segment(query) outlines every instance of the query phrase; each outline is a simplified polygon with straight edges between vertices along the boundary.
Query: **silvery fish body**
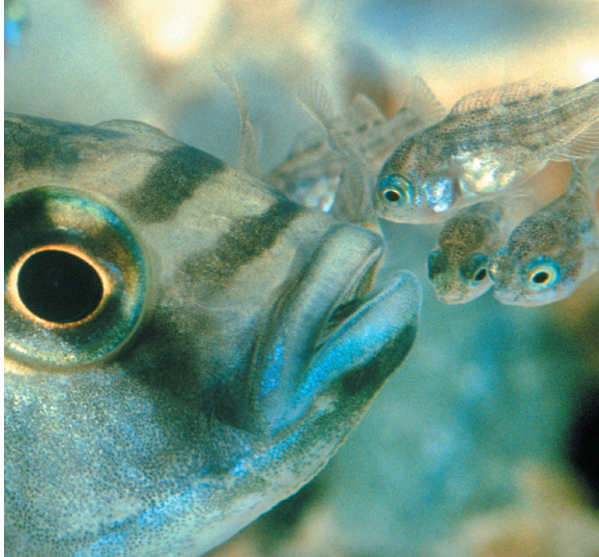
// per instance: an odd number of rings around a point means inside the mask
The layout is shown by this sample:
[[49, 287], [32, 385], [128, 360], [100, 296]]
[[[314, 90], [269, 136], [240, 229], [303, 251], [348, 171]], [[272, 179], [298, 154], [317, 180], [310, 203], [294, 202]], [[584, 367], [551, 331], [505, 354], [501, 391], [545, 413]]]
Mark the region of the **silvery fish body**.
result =
[[[383, 164], [399, 144], [413, 134], [439, 121], [444, 115], [443, 109], [423, 82], [417, 78], [413, 78], [403, 107], [387, 119], [371, 99], [359, 93], [346, 114], [330, 118], [328, 128], [363, 157], [368, 165], [374, 178]], [[288, 197], [304, 205], [330, 211], [336, 200], [337, 191], [347, 171], [346, 154], [333, 145], [321, 129], [311, 129], [300, 134], [286, 159], [263, 178], [281, 191]], [[347, 193], [346, 198], [353, 197], [359, 199], [367, 196], [370, 209], [373, 183], [357, 185], [365, 190]], [[362, 215], [356, 219], [354, 214], [344, 219], [344, 209], [337, 207], [339, 215], [344, 222], [353, 219], [366, 221], [370, 215]]]
[[524, 220], [513, 230], [505, 247], [497, 251], [491, 258], [490, 271], [494, 284], [494, 294], [502, 303], [526, 306], [533, 306], [551, 303], [567, 297], [587, 278], [599, 270], [599, 225], [594, 198], [599, 182], [597, 161], [587, 168], [582, 168], [588, 161], [573, 165], [570, 179], [566, 191], [553, 202], [538, 210]]
[[197, 556], [220, 543], [316, 475], [354, 427], [388, 376], [401, 364], [413, 342], [422, 294], [412, 273], [399, 272], [385, 288], [371, 293], [370, 282], [383, 245], [380, 236], [289, 202], [257, 180], [153, 128], [133, 122], [115, 121], [91, 127], [22, 116], [5, 116], [5, 549], [7, 556]]
[[502, 246], [506, 233], [506, 218], [504, 206], [492, 201], [485, 201], [464, 209], [446, 222], [438, 238], [437, 244], [428, 257], [427, 263], [428, 277], [439, 299], [450, 304], [464, 303], [472, 300], [483, 294], [492, 287], [493, 283], [488, 272], [489, 259], [494, 252]]
[[523, 83], [468, 95], [459, 101], [443, 121], [411, 137], [399, 146], [382, 168], [373, 196], [374, 209], [378, 216], [392, 221], [420, 224], [446, 220], [461, 208], [501, 194], [521, 184], [538, 171], [550, 160], [571, 160], [581, 157], [599, 146], [599, 79], [573, 89], [555, 88], [546, 85], [533, 88]]

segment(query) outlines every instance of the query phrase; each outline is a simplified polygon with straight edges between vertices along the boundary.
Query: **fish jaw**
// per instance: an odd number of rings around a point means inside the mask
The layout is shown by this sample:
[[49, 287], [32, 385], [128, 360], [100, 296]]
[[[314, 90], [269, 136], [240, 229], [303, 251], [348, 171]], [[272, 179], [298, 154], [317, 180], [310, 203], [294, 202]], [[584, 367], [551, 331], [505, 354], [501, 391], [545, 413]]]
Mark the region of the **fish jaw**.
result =
[[[401, 272], [389, 287], [374, 295], [365, 293], [362, 282], [371, 278], [380, 253], [373, 252], [372, 247], [349, 236], [346, 229], [340, 227], [329, 234], [317, 252], [313, 262], [277, 303], [259, 343], [247, 376], [246, 398], [239, 405], [238, 423], [249, 430], [270, 436], [291, 426], [326, 392], [355, 375], [369, 374], [370, 390], [379, 387], [405, 357], [414, 340], [417, 317], [422, 297], [419, 284], [413, 273]], [[393, 358], [383, 357], [393, 345]], [[358, 258], [349, 252], [366, 251]], [[263, 368], [266, 373], [256, 373]]]
[[432, 283], [434, 289], [436, 294], [437, 298], [447, 304], [453, 305], [467, 303], [485, 294], [493, 285], [492, 280], [488, 279], [476, 286], [459, 285], [443, 290], [438, 288], [436, 284]]

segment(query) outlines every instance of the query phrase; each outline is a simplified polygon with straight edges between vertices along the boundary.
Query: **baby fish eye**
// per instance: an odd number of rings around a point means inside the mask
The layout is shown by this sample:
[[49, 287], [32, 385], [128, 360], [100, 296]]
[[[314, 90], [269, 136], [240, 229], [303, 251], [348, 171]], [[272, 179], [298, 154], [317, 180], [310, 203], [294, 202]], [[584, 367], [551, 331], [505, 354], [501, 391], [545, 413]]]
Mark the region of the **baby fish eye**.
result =
[[534, 290], [541, 290], [552, 287], [557, 282], [559, 275], [557, 264], [553, 261], [543, 257], [540, 262], [535, 263], [529, 267], [529, 270], [526, 276], [526, 281], [529, 287]]
[[549, 280], [550, 276], [546, 271], [542, 271], [535, 273], [532, 277], [532, 281], [537, 284], [543, 284]]
[[465, 260], [459, 271], [462, 277], [471, 285], [476, 285], [489, 277], [488, 269], [489, 259], [486, 255], [478, 253], [473, 255]]
[[407, 204], [411, 201], [411, 184], [404, 178], [396, 174], [391, 174], [380, 180], [378, 192], [381, 198], [386, 202], [392, 205], [399, 206]]
[[429, 253], [427, 261], [428, 278], [433, 281], [440, 275], [442, 275], [446, 271], [447, 267], [447, 259], [444, 253], [439, 250], [434, 250]]
[[475, 282], [479, 282], [483, 280], [487, 277], [487, 272], [486, 268], [482, 268], [475, 274], [474, 279]]
[[391, 189], [388, 189], [384, 191], [383, 190], [382, 194], [388, 202], [394, 203], [398, 202], [401, 198], [402, 197], [399, 192], [396, 191]]
[[49, 367], [82, 366], [104, 359], [121, 347], [138, 327], [148, 299], [149, 270], [145, 255], [133, 233], [123, 220], [104, 204], [92, 197], [71, 189], [51, 186], [44, 186], [23, 191], [10, 196], [5, 201], [5, 222], [6, 238], [5, 261], [5, 351], [15, 357]]

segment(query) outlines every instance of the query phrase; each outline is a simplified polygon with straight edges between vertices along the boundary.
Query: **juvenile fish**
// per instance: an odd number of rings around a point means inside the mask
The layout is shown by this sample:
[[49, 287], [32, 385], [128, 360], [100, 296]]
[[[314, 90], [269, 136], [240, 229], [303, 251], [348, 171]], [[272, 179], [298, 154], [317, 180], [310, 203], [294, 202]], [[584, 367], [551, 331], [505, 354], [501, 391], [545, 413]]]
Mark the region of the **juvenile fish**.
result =
[[479, 92], [463, 97], [442, 121], [411, 137], [400, 145], [384, 165], [378, 179], [373, 201], [375, 212], [387, 220], [420, 224], [446, 220], [461, 208], [497, 195], [521, 184], [538, 171], [550, 160], [571, 160], [580, 158], [599, 146], [599, 78], [574, 89], [556, 88], [546, 85], [533, 87], [521, 82], [506, 87]]
[[521, 222], [512, 232], [506, 247], [499, 250], [492, 256], [489, 270], [494, 284], [494, 294], [502, 303], [525, 306], [533, 306], [551, 303], [567, 297], [588, 277], [599, 270], [599, 226], [594, 199], [599, 183], [597, 159], [590, 168], [584, 169], [583, 163], [573, 164], [571, 176], [566, 191], [553, 202], [537, 211]]
[[329, 147], [340, 156], [341, 170], [340, 179], [330, 211], [338, 220], [369, 228], [378, 233], [381, 233], [372, 208], [371, 196], [367, 194], [374, 179], [373, 172], [364, 155], [357, 147], [351, 136], [343, 128], [339, 127], [332, 116], [332, 103], [324, 87], [319, 83], [313, 83], [299, 92], [299, 99], [304, 107], [320, 124], [324, 129]]
[[427, 263], [428, 277], [439, 299], [448, 304], [466, 303], [478, 297], [491, 288], [493, 284], [488, 271], [489, 260], [494, 251], [501, 247], [506, 236], [505, 227], [506, 214], [503, 206], [493, 200], [476, 204], [463, 210], [447, 221], [440, 234], [435, 249], [429, 253]]
[[[357, 96], [346, 115], [332, 117], [329, 113], [326, 124], [320, 122], [323, 126], [335, 129], [334, 133], [364, 158], [372, 174], [372, 179], [364, 187], [368, 189], [349, 192], [354, 199], [367, 196], [370, 206], [374, 180], [381, 167], [398, 145], [412, 135], [439, 121], [445, 116], [445, 111], [420, 78], [413, 78], [408, 88], [404, 106], [389, 118], [385, 117], [373, 101], [363, 94]], [[347, 172], [347, 150], [335, 148], [329, 135], [323, 136], [321, 129], [309, 129], [298, 136], [285, 160], [265, 176], [264, 180], [281, 191], [288, 197], [306, 206], [330, 211], [335, 201], [337, 191]]]

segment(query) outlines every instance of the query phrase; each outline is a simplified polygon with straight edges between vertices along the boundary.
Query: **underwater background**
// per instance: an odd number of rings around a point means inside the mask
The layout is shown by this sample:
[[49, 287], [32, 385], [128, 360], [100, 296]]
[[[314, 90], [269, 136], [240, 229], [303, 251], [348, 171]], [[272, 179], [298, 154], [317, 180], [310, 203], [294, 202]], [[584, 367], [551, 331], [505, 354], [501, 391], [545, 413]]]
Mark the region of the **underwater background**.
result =
[[[405, 364], [391, 378], [347, 443], [313, 482], [210, 555], [217, 556], [465, 557], [518, 556], [594, 557], [599, 555], [599, 478], [591, 473], [599, 464], [599, 277], [589, 278], [569, 299], [541, 308], [504, 307], [489, 293], [467, 305], [449, 306], [437, 301], [425, 275], [425, 262], [440, 227], [382, 223], [388, 250], [380, 279], [397, 267], [413, 270], [426, 289], [418, 338]], [[318, 78], [333, 94], [340, 114], [359, 91], [367, 94], [390, 116], [403, 104], [406, 76], [420, 75], [447, 109], [465, 93], [532, 77], [562, 84], [585, 82], [599, 76], [599, 3], [592, 1], [339, 1], [161, 0], [34, 0], [5, 3], [5, 111], [90, 124], [116, 118], [135, 119], [161, 127], [172, 136], [236, 165], [239, 146], [239, 119], [233, 98], [213, 70], [216, 63], [226, 63], [240, 82], [258, 138], [261, 172], [266, 173], [284, 159], [295, 137], [312, 122], [292, 93], [306, 76]], [[556, 195], [564, 184], [555, 179], [556, 192], [539, 191], [539, 195]]]

